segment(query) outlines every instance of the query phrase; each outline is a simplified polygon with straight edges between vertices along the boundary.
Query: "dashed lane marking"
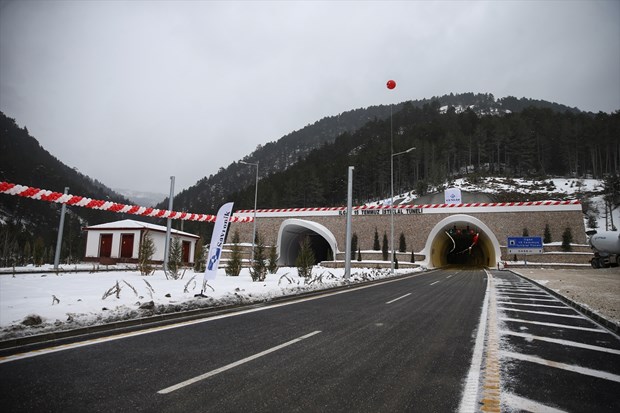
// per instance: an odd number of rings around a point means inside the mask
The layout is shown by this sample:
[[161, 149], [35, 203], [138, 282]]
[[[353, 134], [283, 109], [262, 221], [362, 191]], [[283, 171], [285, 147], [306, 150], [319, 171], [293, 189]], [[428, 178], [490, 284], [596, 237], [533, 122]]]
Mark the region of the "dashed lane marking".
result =
[[386, 304], [390, 304], [401, 299], [406, 297], [412, 294], [410, 293], [408, 293], [404, 295], [396, 298], [390, 301], [386, 302]]
[[320, 331], [315, 331], [305, 335], [253, 355], [219, 368], [206, 373], [187, 380], [177, 384], [158, 391], [159, 394], [167, 394], [208, 378], [230, 369], [246, 363], [286, 347], [313, 336], [322, 332]]
[[436, 281], [430, 284], [431, 286], [439, 282], [440, 281]]
[[620, 355], [620, 350], [614, 349], [598, 346], [567, 340], [557, 339], [553, 338], [534, 335], [526, 333], [515, 332], [507, 330], [500, 331], [502, 335], [508, 335], [520, 337], [524, 338], [527, 340], [534, 340], [543, 341], [560, 345], [567, 346], [575, 347], [585, 349], [613, 354]]
[[594, 369], [552, 361], [537, 357], [523, 354], [506, 351], [501, 351], [500, 353], [501, 357], [510, 358], [560, 369], [594, 377], [608, 380], [620, 383], [620, 375]]

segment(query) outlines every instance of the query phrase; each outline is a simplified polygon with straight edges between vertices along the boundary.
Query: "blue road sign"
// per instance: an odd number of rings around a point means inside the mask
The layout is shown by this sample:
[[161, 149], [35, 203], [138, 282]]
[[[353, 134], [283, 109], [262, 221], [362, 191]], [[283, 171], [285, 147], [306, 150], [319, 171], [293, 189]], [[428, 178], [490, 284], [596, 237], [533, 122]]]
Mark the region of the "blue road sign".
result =
[[543, 252], [543, 244], [542, 237], [508, 237], [507, 247], [509, 254], [539, 254]]

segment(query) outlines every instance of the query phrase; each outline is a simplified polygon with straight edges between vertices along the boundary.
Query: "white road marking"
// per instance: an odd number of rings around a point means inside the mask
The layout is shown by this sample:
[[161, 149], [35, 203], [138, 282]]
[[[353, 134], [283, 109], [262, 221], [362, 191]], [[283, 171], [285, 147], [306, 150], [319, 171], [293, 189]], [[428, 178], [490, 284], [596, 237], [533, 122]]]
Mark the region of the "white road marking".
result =
[[541, 325], [560, 328], [571, 329], [586, 331], [598, 332], [603, 333], [608, 333], [606, 330], [594, 328], [578, 327], [569, 325], [552, 323], [532, 321], [527, 320], [510, 318], [506, 317], [502, 317], [501, 320], [508, 321], [532, 324]]
[[[541, 294], [509, 293], [499, 293], [498, 296], [503, 297], [507, 297], [520, 296], [518, 297], [514, 297], [514, 299], [530, 299], [544, 301], [560, 301], [556, 299], [542, 294]], [[520, 297], [529, 297], [527, 298], [518, 298]], [[539, 297], [537, 298], [532, 298], [534, 297]]]
[[261, 352], [229, 364], [196, 377], [158, 391], [159, 394], [167, 394], [185, 387], [233, 368], [271, 353], [315, 335], [322, 331], [315, 331], [305, 335]]
[[580, 319], [584, 319], [588, 320], [586, 318], [580, 315], [575, 315], [561, 314], [549, 312], [541, 311], [526, 310], [522, 309], [516, 309], [504, 307], [498, 307], [498, 309], [516, 312], [530, 313], [534, 314], [547, 315], [560, 317], [575, 318]]
[[573, 372], [580, 373], [578, 374], [586, 375], [620, 383], [620, 375], [607, 372], [574, 365], [567, 364], [548, 360], [533, 356], [517, 353], [505, 351], [500, 351], [501, 357], [505, 357], [519, 360], [529, 362]]
[[396, 301], [406, 297], [412, 294], [410, 293], [408, 293], [404, 295], [387, 302], [386, 303], [386, 304], [390, 304]]
[[472, 412], [478, 410], [478, 402], [477, 398], [480, 379], [481, 367], [484, 348], [484, 343], [487, 325], [487, 321], [489, 297], [489, 292], [491, 288], [491, 276], [487, 271], [487, 286], [483, 303], [472, 359], [459, 408], [459, 412], [464, 413]]
[[434, 282], [430, 284], [431, 286], [439, 282], [440, 281], [435, 281], [437, 282]]
[[521, 337], [530, 340], [536, 340], [548, 342], [565, 346], [569, 346], [613, 354], [620, 355], [620, 350], [614, 349], [598, 346], [572, 341], [552, 338], [548, 337], [538, 336], [526, 333], [515, 332], [511, 331], [504, 330], [499, 332], [503, 335], [508, 335]]
[[569, 413], [565, 411], [558, 409], [527, 399], [523, 398], [512, 393], [503, 393], [502, 398], [505, 403], [512, 408], [521, 411], [541, 412], [550, 413]]
[[564, 305], [560, 304], [561, 305], [550, 305], [540, 304], [520, 303], [516, 303], [509, 301], [497, 301], [498, 304], [505, 304], [521, 306], [543, 307], [548, 308], [557, 308], [555, 309], [562, 308], [569, 308]]

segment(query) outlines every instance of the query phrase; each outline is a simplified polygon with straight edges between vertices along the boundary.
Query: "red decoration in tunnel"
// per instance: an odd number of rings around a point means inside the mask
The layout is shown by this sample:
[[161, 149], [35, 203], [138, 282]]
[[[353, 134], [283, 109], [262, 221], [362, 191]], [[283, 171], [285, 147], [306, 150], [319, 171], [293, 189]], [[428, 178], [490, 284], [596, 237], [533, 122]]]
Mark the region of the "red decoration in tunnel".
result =
[[387, 88], [391, 90], [395, 88], [396, 86], [396, 82], [393, 80], [388, 80], [387, 83]]

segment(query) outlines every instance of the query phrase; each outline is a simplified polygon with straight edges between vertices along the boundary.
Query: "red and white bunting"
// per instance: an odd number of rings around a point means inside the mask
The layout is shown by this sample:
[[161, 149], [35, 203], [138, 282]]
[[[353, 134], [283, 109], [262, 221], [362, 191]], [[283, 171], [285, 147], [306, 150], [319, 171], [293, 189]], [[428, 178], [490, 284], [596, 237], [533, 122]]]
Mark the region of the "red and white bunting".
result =
[[[109, 201], [98, 200], [85, 197], [57, 192], [5, 182], [0, 182], [0, 193], [62, 204], [100, 210], [151, 217], [177, 219], [192, 221], [207, 222], [215, 222], [217, 216], [209, 214], [200, 214], [156, 209], [155, 208], [121, 204]], [[253, 222], [253, 217], [240, 217], [233, 215], [230, 222]]]

